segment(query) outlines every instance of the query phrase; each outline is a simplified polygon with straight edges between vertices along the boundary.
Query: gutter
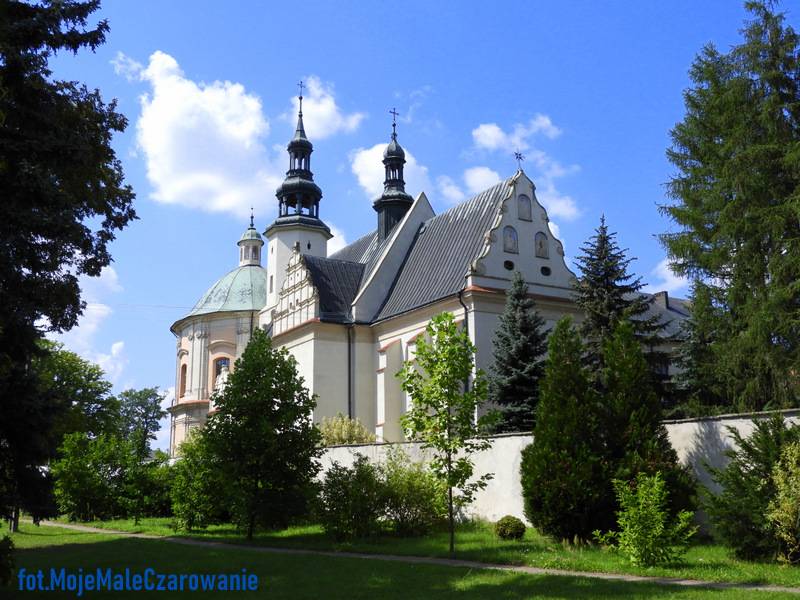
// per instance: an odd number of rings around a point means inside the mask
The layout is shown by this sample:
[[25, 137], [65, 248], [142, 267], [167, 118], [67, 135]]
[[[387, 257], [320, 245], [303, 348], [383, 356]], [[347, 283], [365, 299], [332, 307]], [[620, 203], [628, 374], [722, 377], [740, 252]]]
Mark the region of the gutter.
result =
[[354, 363], [353, 357], [354, 349], [354, 342], [353, 338], [354, 330], [354, 324], [351, 323], [347, 325], [347, 360], [348, 394], [348, 415], [350, 419], [354, 418], [355, 407], [354, 390], [354, 371], [353, 373]]
[[[458, 292], [458, 298], [459, 302], [463, 308], [464, 312], [464, 329], [468, 339], [469, 339], [469, 329], [468, 312], [468, 308], [464, 302], [462, 296], [467, 286], [467, 281], [470, 273], [466, 273], [464, 277], [464, 284]], [[468, 374], [464, 381], [464, 388], [465, 392], [470, 390], [469, 389], [470, 378]]]

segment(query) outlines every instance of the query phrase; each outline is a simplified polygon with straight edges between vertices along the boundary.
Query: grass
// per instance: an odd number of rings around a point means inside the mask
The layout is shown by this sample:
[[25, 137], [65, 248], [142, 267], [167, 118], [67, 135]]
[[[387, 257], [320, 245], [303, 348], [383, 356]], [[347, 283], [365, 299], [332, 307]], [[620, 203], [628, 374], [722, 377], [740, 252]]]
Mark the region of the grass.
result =
[[[457, 558], [493, 563], [531, 566], [566, 570], [696, 579], [717, 582], [767, 584], [800, 587], [800, 568], [765, 562], [744, 561], [733, 558], [725, 547], [709, 543], [699, 543], [692, 546], [680, 564], [649, 568], [634, 567], [622, 556], [597, 547], [573, 548], [552, 542], [529, 528], [524, 539], [518, 542], [499, 540], [494, 534], [491, 524], [478, 522], [461, 525], [456, 535]], [[400, 538], [388, 536], [351, 543], [336, 543], [326, 536], [318, 525], [292, 527], [284, 531], [259, 533], [251, 543], [262, 546], [437, 557], [448, 557], [448, 540], [446, 532], [440, 532], [421, 538]], [[89, 523], [96, 527], [168, 536], [177, 535], [238, 544], [248, 544], [240, 532], [229, 526], [214, 526], [205, 531], [176, 534], [171, 526], [171, 519], [144, 519], [137, 527], [132, 521], [124, 520]]]
[[[572, 577], [538, 576], [496, 571], [366, 560], [340, 557], [303, 556], [247, 552], [234, 548], [229, 549], [182, 546], [166, 541], [125, 538], [111, 534], [78, 532], [54, 527], [38, 527], [25, 523], [13, 538], [18, 550], [16, 557], [18, 566], [30, 570], [64, 567], [68, 569], [125, 568], [138, 572], [152, 566], [164, 573], [203, 573], [236, 572], [243, 568], [259, 576], [260, 586], [257, 592], [202, 593], [201, 597], [293, 599], [360, 599], [403, 600], [419, 598], [434, 599], [458, 597], [466, 600], [483, 598], [518, 599], [596, 598], [601, 599], [679, 598], [689, 600], [742, 600], [753, 597], [753, 592], [742, 590], [719, 590], [684, 588], [644, 583], [625, 583]], [[50, 592], [43, 594], [16, 591], [16, 579], [10, 588], [0, 590], [0, 597], [27, 599], [41, 596], [49, 599], [76, 598], [73, 593]], [[142, 592], [87, 592], [85, 598], [142, 598]], [[782, 593], [769, 593], [768, 599], [782, 600], [798, 596]], [[163, 592], [155, 597], [188, 597], [185, 592]]]

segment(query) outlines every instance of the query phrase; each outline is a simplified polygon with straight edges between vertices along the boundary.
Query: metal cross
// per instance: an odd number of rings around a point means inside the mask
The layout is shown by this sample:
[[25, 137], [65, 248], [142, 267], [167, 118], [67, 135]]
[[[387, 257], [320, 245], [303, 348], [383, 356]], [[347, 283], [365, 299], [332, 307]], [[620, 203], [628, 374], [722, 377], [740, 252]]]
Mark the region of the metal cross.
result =
[[302, 99], [304, 87], [305, 88], [306, 87], [303, 81], [301, 80], [297, 85], [299, 89], [299, 95]]
[[392, 107], [394, 108], [388, 112], [393, 115], [393, 125], [392, 123], [393, 129], [393, 136], [396, 136], [396, 118], [399, 114], [396, 110], [396, 108]]
[[520, 170], [522, 169], [521, 164], [525, 159], [525, 156], [520, 152], [515, 150], [514, 155], [514, 156], [517, 161], [518, 165], [518, 169]]

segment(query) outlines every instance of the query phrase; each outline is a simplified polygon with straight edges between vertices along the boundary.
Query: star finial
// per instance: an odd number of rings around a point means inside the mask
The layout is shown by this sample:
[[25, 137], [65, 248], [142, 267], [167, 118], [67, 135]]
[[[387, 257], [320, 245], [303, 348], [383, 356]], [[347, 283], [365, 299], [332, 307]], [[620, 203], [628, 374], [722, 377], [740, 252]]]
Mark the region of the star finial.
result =
[[396, 139], [396, 118], [399, 114], [396, 110], [396, 108], [392, 107], [394, 108], [388, 112], [393, 115], [393, 121], [392, 126], [393, 128], [392, 139]]
[[525, 156], [518, 150], [514, 152], [514, 156], [517, 161], [519, 170], [522, 170], [522, 163], [525, 159]]
[[299, 89], [299, 114], [302, 115], [302, 107], [303, 95], [303, 91], [306, 86], [302, 80], [300, 80], [297, 85]]

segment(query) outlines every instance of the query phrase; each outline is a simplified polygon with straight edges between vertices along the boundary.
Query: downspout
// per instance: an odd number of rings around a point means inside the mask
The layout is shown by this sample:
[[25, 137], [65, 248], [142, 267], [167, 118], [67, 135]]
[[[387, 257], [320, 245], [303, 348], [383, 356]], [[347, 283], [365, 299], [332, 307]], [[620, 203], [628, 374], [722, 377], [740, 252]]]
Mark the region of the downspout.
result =
[[353, 359], [354, 343], [353, 337], [354, 331], [354, 325], [351, 323], [347, 325], [347, 366], [348, 388], [348, 415], [350, 419], [355, 419], [354, 410], [354, 376], [353, 369], [354, 363]]

